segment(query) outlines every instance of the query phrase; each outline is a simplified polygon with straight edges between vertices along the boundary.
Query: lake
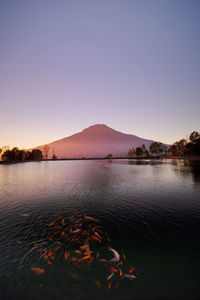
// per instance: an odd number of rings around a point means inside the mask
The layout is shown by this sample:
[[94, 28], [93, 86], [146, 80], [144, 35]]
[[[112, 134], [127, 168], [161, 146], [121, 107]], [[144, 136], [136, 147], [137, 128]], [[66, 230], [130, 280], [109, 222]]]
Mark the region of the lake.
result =
[[[0, 165], [0, 299], [24, 300], [29, 299], [47, 300], [72, 299], [132, 299], [140, 300], [157, 299], [200, 299], [200, 161], [180, 160], [158, 160], [99, 160], [30, 162], [5, 165]], [[109, 236], [108, 240], [94, 246], [95, 258], [90, 264], [80, 261], [80, 266], [75, 264], [75, 257], [70, 261], [63, 258], [63, 246], [78, 254], [78, 250], [58, 240], [54, 241], [47, 237], [51, 227], [50, 222], [60, 222], [67, 225], [72, 215], [74, 219], [82, 219], [86, 222], [85, 215], [98, 219], [98, 227]], [[112, 285], [108, 288], [109, 280], [105, 279], [110, 275], [109, 261], [114, 256], [109, 247], [116, 250], [124, 260], [120, 268], [130, 274], [135, 274], [136, 278], [132, 280], [119, 275], [117, 270], [112, 279]], [[49, 263], [41, 256], [46, 249], [52, 249], [56, 247], [56, 242], [59, 249], [55, 256]], [[37, 267], [46, 271], [39, 276], [30, 268]], [[101, 258], [107, 259], [108, 263], [100, 262]], [[100, 282], [101, 288], [97, 285], [96, 281]], [[129, 273], [133, 266], [133, 273]]]

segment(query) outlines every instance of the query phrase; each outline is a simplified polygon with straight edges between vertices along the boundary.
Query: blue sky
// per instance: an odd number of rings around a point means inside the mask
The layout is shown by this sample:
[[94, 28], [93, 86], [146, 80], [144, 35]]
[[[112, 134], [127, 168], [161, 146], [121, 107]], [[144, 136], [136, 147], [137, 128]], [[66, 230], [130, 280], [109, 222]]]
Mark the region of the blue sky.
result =
[[199, 116], [200, 106], [200, 1], [196, 0], [146, 0], [97, 0], [80, 0], [62, 1], [40, 0], [28, 1], [0, 0], [0, 146], [6, 145], [24, 147], [30, 147], [47, 143], [68, 136], [96, 123], [103, 123], [117, 130], [147, 138], [169, 143], [186, 136], [194, 130], [200, 131], [200, 120]]

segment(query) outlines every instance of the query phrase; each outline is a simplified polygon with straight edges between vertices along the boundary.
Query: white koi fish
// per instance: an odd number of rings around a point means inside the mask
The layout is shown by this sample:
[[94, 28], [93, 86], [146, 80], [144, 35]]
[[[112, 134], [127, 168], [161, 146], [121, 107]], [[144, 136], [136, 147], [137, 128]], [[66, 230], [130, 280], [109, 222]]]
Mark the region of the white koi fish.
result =
[[109, 248], [110, 251], [113, 252], [114, 256], [114, 258], [113, 258], [109, 261], [110, 263], [113, 262], [118, 262], [120, 260], [120, 256], [118, 252], [114, 249], [113, 248]]
[[130, 279], [131, 279], [131, 280], [136, 278], [136, 276], [135, 275], [127, 274], [123, 274], [123, 277]]
[[117, 270], [113, 271], [107, 278], [107, 281], [109, 281], [113, 276]]

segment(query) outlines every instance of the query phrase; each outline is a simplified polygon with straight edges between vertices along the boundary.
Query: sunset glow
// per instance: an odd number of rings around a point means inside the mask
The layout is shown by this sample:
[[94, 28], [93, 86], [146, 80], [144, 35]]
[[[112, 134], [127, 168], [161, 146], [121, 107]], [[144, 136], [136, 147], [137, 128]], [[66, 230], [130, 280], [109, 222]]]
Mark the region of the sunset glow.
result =
[[194, 130], [199, 130], [200, 92], [199, 84], [200, 68], [199, 1], [107, 1], [60, 1], [59, 5], [54, 1], [15, 1], [1, 1], [0, 8], [0, 66], [0, 121], [1, 135], [0, 146], [7, 145], [28, 148], [48, 143], [71, 135], [97, 123], [102, 123], [122, 132], [137, 135], [147, 139], [160, 140], [166, 143], [171, 143], [187, 135]]

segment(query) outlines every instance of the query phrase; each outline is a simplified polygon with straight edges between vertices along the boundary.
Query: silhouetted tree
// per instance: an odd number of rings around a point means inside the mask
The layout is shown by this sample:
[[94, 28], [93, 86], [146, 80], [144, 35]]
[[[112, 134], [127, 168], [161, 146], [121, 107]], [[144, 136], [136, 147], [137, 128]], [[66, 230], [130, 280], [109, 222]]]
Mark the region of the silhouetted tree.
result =
[[198, 132], [194, 131], [190, 134], [189, 139], [191, 143], [195, 143], [199, 138], [200, 140], [200, 134]]
[[136, 155], [135, 149], [134, 148], [130, 148], [128, 152], [128, 156], [131, 157]]
[[113, 157], [113, 155], [111, 154], [109, 154], [104, 158], [108, 159]]
[[42, 160], [43, 156], [42, 152], [38, 149], [33, 149], [31, 155], [33, 160]]
[[149, 155], [149, 154], [148, 150], [147, 150], [145, 145], [143, 143], [142, 145], [142, 149], [143, 155]]
[[20, 150], [16, 147], [14, 147], [14, 148], [10, 150], [6, 150], [2, 155], [2, 160], [5, 161], [16, 161], [33, 160], [41, 160], [42, 158], [42, 152], [38, 149], [33, 149], [32, 152], [23, 150]]
[[184, 139], [179, 140], [181, 141], [176, 141], [175, 143], [171, 145], [168, 151], [172, 154], [174, 155], [178, 155], [182, 156], [185, 155], [189, 156], [194, 155], [200, 155], [200, 135], [197, 131], [193, 131], [190, 135], [189, 138], [189, 142], [188, 142]]
[[163, 154], [167, 153], [167, 146], [166, 146], [163, 144], [159, 142], [152, 142], [149, 148], [150, 152], [153, 154]]
[[143, 151], [142, 147], [136, 147], [135, 150], [137, 156], [139, 156], [143, 155]]

